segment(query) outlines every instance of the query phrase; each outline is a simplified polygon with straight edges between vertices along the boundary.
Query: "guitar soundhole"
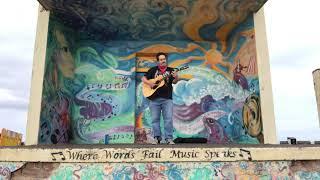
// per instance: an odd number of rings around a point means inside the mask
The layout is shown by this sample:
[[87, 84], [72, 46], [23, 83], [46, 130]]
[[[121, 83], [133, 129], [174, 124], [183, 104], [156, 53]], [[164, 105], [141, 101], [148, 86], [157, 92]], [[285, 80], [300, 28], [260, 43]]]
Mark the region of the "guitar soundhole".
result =
[[158, 87], [157, 83], [152, 89], [156, 89]]
[[156, 89], [161, 81], [159, 81], [159, 80], [155, 82], [155, 86], [151, 89]]

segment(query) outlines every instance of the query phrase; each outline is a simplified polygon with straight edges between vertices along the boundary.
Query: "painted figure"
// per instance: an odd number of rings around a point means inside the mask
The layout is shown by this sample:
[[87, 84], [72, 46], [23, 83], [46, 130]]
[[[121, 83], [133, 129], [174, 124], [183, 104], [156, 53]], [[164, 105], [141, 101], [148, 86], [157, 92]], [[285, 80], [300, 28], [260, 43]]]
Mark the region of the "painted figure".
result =
[[247, 68], [247, 66], [242, 66], [239, 61], [238, 62], [233, 72], [234, 73], [233, 78], [234, 81], [244, 89], [248, 90], [249, 86], [248, 85], [247, 79], [245, 77], [242, 73], [243, 70]]

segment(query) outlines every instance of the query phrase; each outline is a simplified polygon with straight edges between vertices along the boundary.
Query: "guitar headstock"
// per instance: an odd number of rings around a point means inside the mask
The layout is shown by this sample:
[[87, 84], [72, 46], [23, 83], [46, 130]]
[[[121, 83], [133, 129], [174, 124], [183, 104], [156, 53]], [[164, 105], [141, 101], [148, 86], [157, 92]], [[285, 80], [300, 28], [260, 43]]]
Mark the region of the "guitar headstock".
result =
[[188, 67], [190, 66], [186, 65], [179, 68], [176, 68], [177, 72], [178, 71], [184, 70], [190, 68]]

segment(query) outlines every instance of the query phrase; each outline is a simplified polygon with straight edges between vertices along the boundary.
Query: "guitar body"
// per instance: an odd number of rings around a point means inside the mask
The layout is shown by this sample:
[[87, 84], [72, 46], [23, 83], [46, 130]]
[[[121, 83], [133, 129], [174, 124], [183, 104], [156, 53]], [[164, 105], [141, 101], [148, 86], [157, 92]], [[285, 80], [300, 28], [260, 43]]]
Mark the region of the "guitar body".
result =
[[154, 88], [150, 88], [150, 86], [144, 83], [143, 82], [142, 89], [142, 90], [144, 97], [150, 97], [154, 92], [165, 84], [164, 79], [163, 81], [163, 77], [164, 76], [160, 75], [156, 78], [147, 80], [155, 84], [157, 84]]
[[[142, 90], [144, 97], [150, 97], [154, 92], [165, 84], [165, 83], [164, 79], [170, 76], [171, 76], [171, 74], [166, 76], [160, 75], [153, 79], [149, 79], [148, 81], [153, 83], [157, 85], [156, 86], [152, 88], [150, 88], [150, 86], [145, 83], [143, 83], [142, 88]], [[184, 66], [180, 68], [175, 68], [175, 70], [176, 72], [189, 68], [187, 65], [185, 66]]]

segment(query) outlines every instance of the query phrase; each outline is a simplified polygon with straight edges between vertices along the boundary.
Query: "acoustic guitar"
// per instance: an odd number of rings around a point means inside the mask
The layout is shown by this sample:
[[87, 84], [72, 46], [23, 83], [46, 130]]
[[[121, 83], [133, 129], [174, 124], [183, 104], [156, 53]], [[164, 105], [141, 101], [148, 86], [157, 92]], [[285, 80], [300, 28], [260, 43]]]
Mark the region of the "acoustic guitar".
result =
[[[153, 79], [149, 79], [148, 81], [154, 83], [155, 85], [152, 89], [148, 84], [144, 83], [143, 82], [142, 89], [142, 90], [144, 97], [149, 97], [155, 93], [157, 89], [158, 89], [164, 85], [165, 83], [164, 79], [165, 80], [168, 77], [172, 76], [172, 74], [169, 74], [165, 75], [160, 75]], [[175, 68], [175, 72], [176, 70], [177, 72], [188, 68], [190, 67], [187, 65], [185, 66], [184, 66], [180, 68]]]

